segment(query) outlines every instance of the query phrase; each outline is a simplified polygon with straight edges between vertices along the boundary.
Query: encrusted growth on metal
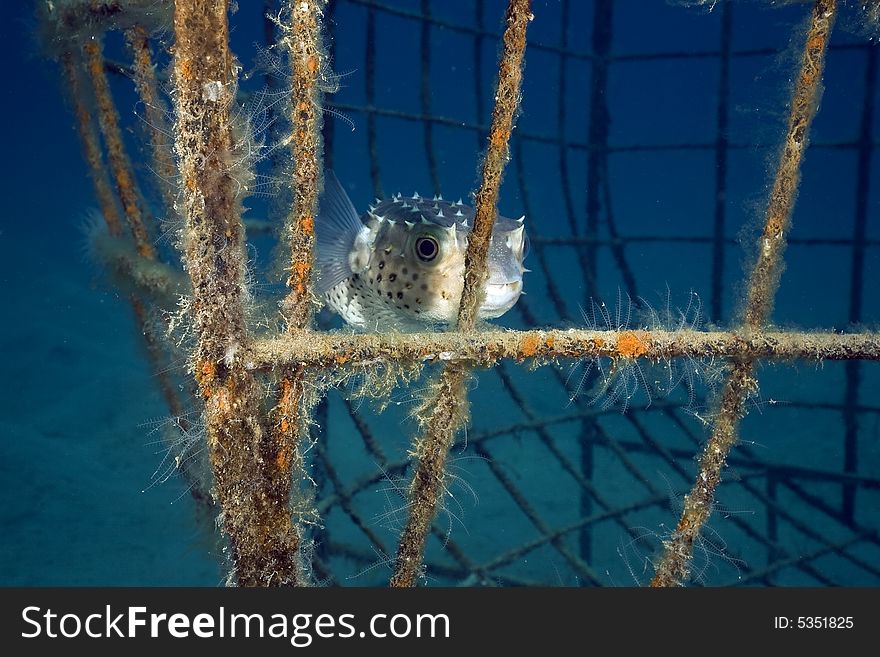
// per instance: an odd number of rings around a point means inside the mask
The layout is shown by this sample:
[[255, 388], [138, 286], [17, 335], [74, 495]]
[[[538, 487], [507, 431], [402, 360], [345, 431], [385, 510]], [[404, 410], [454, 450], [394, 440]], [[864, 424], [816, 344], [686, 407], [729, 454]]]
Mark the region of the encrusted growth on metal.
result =
[[[787, 131], [771, 190], [763, 233], [759, 240], [757, 258], [748, 280], [742, 328], [747, 332], [759, 332], [769, 320], [783, 265], [782, 259], [800, 178], [801, 161], [807, 146], [810, 125], [818, 107], [825, 56], [837, 10], [837, 0], [815, 0], [798, 76], [795, 83], [789, 114]], [[719, 399], [719, 405], [713, 430], [700, 458], [698, 475], [693, 488], [686, 498], [683, 512], [673, 535], [666, 543], [651, 583], [652, 587], [683, 585], [687, 580], [695, 542], [712, 511], [715, 495], [728, 454], [736, 442], [738, 423], [745, 413], [745, 402], [757, 387], [753, 357], [733, 361]]]
[[289, 293], [283, 305], [290, 330], [305, 328], [310, 324], [314, 308], [311, 286], [314, 266], [313, 246], [315, 220], [322, 183], [323, 146], [321, 137], [322, 117], [322, 94], [319, 83], [328, 66], [322, 42], [321, 21], [325, 0], [291, 0], [289, 7], [290, 26], [286, 26], [282, 42], [288, 50], [292, 74], [291, 105], [292, 132], [290, 136], [293, 201], [288, 220], [287, 231], [291, 254], [289, 278], [287, 282]]
[[[507, 10], [491, 130], [482, 167], [481, 185], [475, 196], [476, 203], [474, 225], [468, 237], [468, 246], [465, 256], [464, 285], [459, 308], [457, 331], [473, 331], [487, 276], [487, 256], [493, 227], [497, 213], [498, 196], [504, 169], [508, 160], [508, 144], [515, 116], [519, 106], [523, 59], [526, 43], [526, 29], [532, 18], [529, 0], [510, 0]], [[467, 422], [469, 411], [467, 384], [470, 374], [468, 367], [459, 363], [449, 363], [440, 373], [419, 414], [422, 436], [416, 440], [412, 454], [417, 464], [409, 490], [409, 517], [400, 539], [391, 586], [400, 587], [414, 586], [421, 570], [426, 537], [437, 510], [438, 502], [444, 493], [445, 467], [447, 453], [457, 431]]]
[[718, 358], [784, 360], [880, 360], [880, 333], [765, 332], [745, 334], [717, 331], [598, 331], [569, 329], [519, 331], [490, 330], [467, 333], [447, 332], [399, 334], [354, 334], [309, 332], [259, 340], [254, 343], [251, 354], [254, 368], [301, 365], [315, 368], [360, 367], [410, 360], [431, 363], [465, 363], [482, 367], [491, 367], [503, 359], [544, 363], [559, 359], [592, 359], [596, 358], [660, 360], [678, 358], [707, 359]]
[[[829, 551], [879, 579], [880, 569], [846, 548], [862, 539], [876, 542], [876, 531], [861, 524], [853, 509], [859, 487], [880, 488], [880, 481], [859, 471], [850, 447], [843, 470], [767, 463], [744, 445], [730, 455], [748, 399], [756, 387], [755, 364], [757, 360], [880, 361], [880, 335], [874, 332], [801, 332], [768, 330], [810, 125], [818, 103], [824, 55], [837, 7], [836, 0], [816, 0], [791, 101], [787, 133], [773, 179], [763, 232], [748, 284], [741, 325], [729, 331], [700, 331], [700, 323], [654, 321], [648, 330], [635, 321], [588, 322], [593, 329], [504, 330], [478, 326], [476, 316], [486, 272], [486, 256], [519, 98], [526, 27], [531, 18], [528, 0], [510, 0], [503, 35], [483, 29], [483, 3], [476, 3], [478, 28], [459, 26], [431, 12], [426, 0], [418, 13], [367, 0], [352, 0], [365, 6], [367, 106], [341, 106], [367, 115], [370, 173], [379, 188], [377, 116], [425, 122], [427, 165], [438, 188], [435, 124], [487, 136], [456, 332], [354, 334], [313, 330], [314, 229], [323, 166], [322, 115], [331, 66], [321, 38], [326, 0], [288, 1], [280, 17], [271, 16], [290, 61], [290, 162], [284, 170], [293, 193], [283, 240], [289, 249], [287, 294], [281, 305], [285, 331], [257, 338], [247, 323], [249, 299], [239, 179], [248, 178], [232, 129], [238, 67], [229, 48], [226, 0], [177, 0], [174, 24], [175, 165], [169, 156], [149, 37], [167, 18], [171, 3], [164, 0], [63, 1], [41, 12], [50, 51], [59, 57], [95, 191], [109, 234], [93, 240], [92, 251], [130, 300], [163, 395], [177, 420], [186, 413], [158, 334], [152, 328], [157, 312], [172, 310], [183, 295], [196, 341], [190, 364], [199, 388], [192, 395], [204, 415], [220, 521], [231, 548], [233, 583], [249, 585], [309, 584], [300, 518], [341, 508], [382, 559], [393, 559], [392, 586], [414, 586], [427, 570], [464, 583], [534, 584], [506, 568], [535, 549], [552, 548], [582, 582], [602, 583], [590, 554], [596, 525], [610, 520], [637, 540], [629, 513], [667, 504], [667, 498], [632, 454], [661, 458], [685, 486], [692, 484], [691, 460], [703, 437], [682, 420], [682, 407], [672, 400], [654, 398], [651, 409], [672, 422], [693, 445], [670, 448], [652, 436], [642, 408], [628, 408], [624, 419], [635, 437], [617, 436], [597, 419], [615, 410], [577, 400], [561, 366], [565, 360], [610, 364], [610, 372], [641, 373], [640, 366], [669, 366], [676, 359], [694, 368], [714, 359], [729, 362], [729, 372], [717, 401], [713, 431], [699, 461], [700, 472], [656, 570], [653, 585], [680, 585], [687, 581], [694, 549], [715, 502], [715, 491], [727, 462], [744, 472], [738, 484], [766, 508], [766, 534], [738, 518], [729, 520], [773, 556], [766, 568], [753, 570], [743, 580], [766, 583], [781, 568], [796, 568], [823, 585], [835, 582], [811, 561]], [[619, 60], [715, 56], [719, 53], [612, 55], [611, 3], [597, 1], [591, 54], [542, 43], [529, 45], [560, 57], [560, 100], [558, 134], [517, 134], [518, 181], [525, 211], [529, 209], [523, 143], [536, 142], [558, 146], [563, 165], [569, 149], [588, 151], [587, 236], [578, 235], [574, 211], [568, 207], [572, 236], [533, 236], [553, 306], [561, 320], [570, 320], [546, 257], [554, 247], [575, 248], [583, 255], [609, 246], [628, 290], [635, 299], [635, 279], [624, 246], [637, 241], [704, 242], [714, 244], [713, 319], [721, 312], [724, 201], [718, 191], [714, 237], [619, 236], [612, 215], [607, 155], [620, 150], [714, 148], [718, 163], [737, 145], [723, 137], [728, 103], [726, 72], [732, 56], [730, 6], [724, 2], [717, 140], [714, 144], [608, 145], [610, 114], [605, 93], [610, 67]], [[467, 445], [538, 534], [533, 539], [480, 562], [464, 552], [434, 521], [448, 488], [447, 457], [469, 415], [468, 385], [477, 367], [496, 368], [505, 398], [522, 415], [508, 424], [468, 433]], [[407, 380], [426, 365], [441, 366], [414, 413], [420, 431], [407, 459], [386, 457], [367, 420], [346, 400], [356, 433], [378, 469], [345, 483], [329, 457], [326, 417], [310, 410], [327, 386], [366, 372], [365, 394], [383, 397], [400, 377]], [[477, 107], [481, 106], [480, 44], [497, 37], [503, 46], [491, 126], [433, 115], [429, 84], [432, 25], [474, 36]], [[182, 237], [186, 274], [158, 259], [149, 237], [152, 227], [125, 150], [106, 72], [130, 76], [146, 109], [147, 131], [167, 211], [176, 205], [186, 223]], [[577, 486], [582, 501], [572, 520], [554, 527], [495, 456], [493, 439], [534, 434], [548, 450], [548, 464], [562, 469]], [[385, 13], [420, 23], [422, 38], [421, 115], [380, 107], [375, 87], [376, 32]], [[411, 471], [405, 506], [409, 513], [395, 559], [371, 524], [359, 515], [356, 496]], [[613, 506], [592, 477], [592, 456], [573, 460], [549, 428], [569, 422], [590, 428], [577, 439], [584, 450], [606, 449], [645, 495]], [[565, 129], [567, 60], [591, 61], [594, 88], [588, 144], [570, 140]], [[575, 407], [555, 416], [539, 416], [502, 360], [549, 366], [553, 382]], [[871, 138], [869, 93], [860, 137], [859, 198], [853, 248], [852, 290], [860, 289], [865, 249], [878, 244], [865, 235]], [[841, 540], [825, 539], [775, 498], [778, 483], [811, 508], [844, 524], [853, 532]], [[849, 367], [845, 405], [801, 403], [844, 413], [848, 443], [856, 444], [859, 413], [880, 413], [857, 395], [859, 380]], [[330, 533], [309, 560], [319, 578], [333, 584], [333, 574], [319, 560], [335, 555], [374, 565], [376, 554], [334, 542]], [[332, 492], [315, 503], [298, 499], [296, 487], [307, 475], [306, 440], [315, 440], [315, 477], [332, 483]], [[133, 65], [105, 61], [99, 44], [107, 29], [125, 29]], [[784, 521], [821, 546], [799, 561], [778, 539], [776, 524]], [[843, 512], [798, 485], [799, 477], [839, 485], [844, 493]], [[452, 562], [425, 564], [425, 540], [437, 535]], [[595, 263], [580, 258], [588, 294], [598, 299]], [[516, 305], [527, 326], [541, 325], [526, 298]], [[872, 86], [877, 54], [867, 49], [866, 87]], [[853, 291], [852, 325], [861, 319], [861, 297]], [[559, 180], [571, 206], [568, 173]], [[829, 244], [835, 240], [801, 239], [803, 244]], [[723, 165], [715, 186], [724, 190]], [[271, 221], [250, 224], [273, 230]], [[563, 36], [569, 12], [563, 5]]]
[[300, 537], [290, 518], [287, 495], [272, 486], [275, 463], [264, 459], [263, 443], [268, 431], [261, 401], [262, 396], [253, 372], [244, 367], [250, 341], [244, 311], [246, 257], [240, 199], [229, 166], [232, 143], [230, 108], [235, 98], [237, 66], [228, 46], [227, 3], [223, 0], [178, 0], [175, 10], [174, 81], [176, 92], [175, 146], [182, 184], [185, 225], [182, 244], [186, 266], [192, 282], [191, 320], [197, 340], [192, 366], [204, 400], [207, 437], [224, 528], [231, 545], [234, 581], [240, 585], [288, 585], [302, 582], [298, 553]]

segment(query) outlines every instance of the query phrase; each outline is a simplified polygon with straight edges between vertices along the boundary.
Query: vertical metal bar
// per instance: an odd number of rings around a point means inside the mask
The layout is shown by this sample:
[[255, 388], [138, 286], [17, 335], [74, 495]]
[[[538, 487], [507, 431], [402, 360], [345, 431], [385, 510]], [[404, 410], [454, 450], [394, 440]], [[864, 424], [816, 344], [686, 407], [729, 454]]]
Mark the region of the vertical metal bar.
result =
[[299, 533], [291, 522], [289, 508], [290, 479], [285, 490], [273, 473], [284, 468], [287, 452], [280, 452], [275, 462], [265, 460], [265, 444], [268, 431], [262, 411], [262, 391], [245, 361], [251, 338], [246, 325], [244, 305], [246, 254], [239, 192], [229, 168], [233, 143], [230, 112], [237, 84], [234, 58], [229, 49], [228, 9], [226, 0], [177, 0], [174, 19], [175, 38], [173, 68], [176, 91], [175, 147], [181, 176], [182, 212], [185, 218], [182, 252], [192, 282], [191, 319], [197, 342], [192, 362], [205, 404], [205, 425], [217, 496], [222, 506], [222, 524], [229, 538], [234, 569], [230, 577], [240, 585], [289, 585], [303, 581], [299, 560]]
[[175, 212], [174, 207], [177, 173], [169, 141], [166, 117], [166, 108], [159, 93], [158, 83], [152, 57], [148, 32], [142, 27], [136, 26], [126, 30], [126, 40], [133, 57], [133, 71], [136, 88], [144, 107], [155, 173], [159, 179], [158, 186], [166, 213], [171, 214]]
[[138, 201], [138, 193], [135, 180], [124, 147], [118, 112], [113, 101], [104, 65], [101, 41], [95, 37], [83, 46], [87, 69], [97, 105], [98, 120], [107, 150], [108, 160], [119, 198], [128, 224], [133, 236], [137, 250], [145, 258], [155, 258], [155, 250], [150, 239]]
[[[315, 308], [312, 284], [314, 265], [315, 222], [323, 177], [323, 93], [320, 85], [330, 71], [323, 43], [322, 27], [326, 0], [289, 0], [286, 11], [290, 22], [281, 41], [288, 51], [291, 79], [291, 132], [290, 146], [293, 201], [288, 217], [286, 230], [290, 249], [290, 275], [287, 281], [288, 294], [283, 303], [288, 333], [294, 334], [311, 328]], [[279, 398], [270, 416], [271, 425], [260, 452], [264, 467], [267, 497], [271, 503], [288, 506], [291, 498], [291, 481], [294, 475], [306, 480], [304, 446], [311, 434], [309, 415], [313, 411], [304, 400], [307, 383], [305, 366], [295, 365], [281, 374]]]
[[323, 49], [321, 30], [321, 17], [326, 0], [311, 0], [307, 2], [290, 1], [291, 24], [283, 40], [288, 49], [292, 74], [291, 100], [292, 112], [292, 134], [291, 141], [293, 204], [288, 219], [287, 234], [291, 256], [288, 295], [284, 302], [284, 309], [291, 331], [309, 327], [314, 310], [311, 287], [313, 268], [314, 225], [322, 179], [323, 146], [321, 136], [323, 118], [322, 95], [319, 84], [321, 77], [327, 70], [326, 54]]
[[[78, 64], [71, 53], [66, 53], [61, 56], [62, 72], [71, 94], [79, 134], [87, 163], [90, 169], [100, 209], [111, 235], [118, 236], [122, 234], [122, 224], [119, 211], [102, 158], [98, 136], [91, 121], [80, 83], [80, 73]], [[144, 299], [133, 293], [129, 297], [136, 325], [141, 334], [150, 368], [156, 378], [160, 392], [170, 412], [183, 430], [190, 426], [185, 417], [185, 408], [167, 364], [160, 339], [151, 325], [151, 317]], [[209, 496], [205, 490], [203, 484], [185, 463], [179, 466], [188, 484], [192, 497], [202, 504], [210, 504]], [[118, 113], [109, 92], [109, 85], [105, 86], [98, 80], [97, 85], [102, 94], [101, 109], [110, 132], [105, 134], [113, 135], [112, 123], [115, 117], [118, 126]], [[148, 54], [146, 60], [135, 51], [135, 71], [139, 92], [152, 72]], [[147, 249], [138, 244], [139, 255], [151, 260], [155, 258], [155, 253], [150, 243]], [[129, 174], [124, 155], [122, 170], [115, 171], [117, 184]], [[92, 66], [103, 60], [98, 49], [97, 59], [93, 57]], [[132, 28], [135, 33], [140, 32], [139, 28]]]
[[[762, 329], [770, 316], [783, 265], [782, 259], [800, 177], [800, 166], [808, 144], [809, 128], [818, 106], [825, 56], [837, 9], [837, 0], [816, 0], [811, 16], [799, 72], [792, 97], [786, 134], [770, 194], [763, 233], [759, 239], [757, 257], [748, 280], [744, 316], [744, 330], [750, 332]], [[739, 421], [745, 411], [745, 401], [756, 385], [754, 377], [754, 359], [747, 358], [733, 362], [723, 388], [712, 434], [700, 458], [698, 475], [695, 484], [685, 500], [685, 507], [672, 538], [665, 543], [663, 555], [657, 565], [651, 586], [681, 586], [689, 575], [694, 543], [712, 511], [715, 495], [728, 454], [736, 442]]]
[[60, 58], [62, 77], [67, 86], [85, 159], [89, 169], [101, 213], [111, 235], [118, 236], [122, 234], [122, 220], [103, 159], [99, 142], [99, 136], [91, 119], [89, 108], [83, 97], [78, 59], [72, 52], [65, 52]]
[[464, 282], [456, 328], [461, 331], [471, 331], [476, 323], [478, 310], [484, 295], [484, 283], [488, 273], [487, 259], [492, 231], [497, 213], [497, 204], [504, 170], [509, 159], [509, 143], [515, 115], [519, 107], [521, 88], [523, 58], [526, 44], [526, 27], [531, 19], [530, 0], [510, 0], [506, 17], [506, 26], [503, 37], [503, 48], [499, 63], [497, 86], [495, 90], [491, 129], [482, 165], [480, 186], [475, 195], [475, 213], [465, 256]]
[[[508, 158], [508, 144], [515, 114], [519, 106], [523, 58], [526, 45], [526, 29], [532, 18], [529, 0], [510, 0], [505, 17], [506, 27], [504, 31], [489, 141], [483, 163], [480, 187], [475, 196], [476, 204], [473, 226], [469, 235], [465, 260], [464, 283], [456, 328], [464, 333], [473, 331], [480, 306], [487, 270], [487, 256], [492, 230], [497, 213], [497, 200], [502, 177]], [[410, 513], [399, 543], [394, 572], [390, 584], [395, 587], [413, 587], [422, 567], [425, 541], [444, 490], [445, 466], [449, 448], [456, 433], [468, 417], [467, 385], [470, 375], [469, 367], [459, 363], [449, 363], [441, 372], [432, 390], [417, 413], [424, 435], [414, 442], [413, 451], [417, 462], [408, 494]]]

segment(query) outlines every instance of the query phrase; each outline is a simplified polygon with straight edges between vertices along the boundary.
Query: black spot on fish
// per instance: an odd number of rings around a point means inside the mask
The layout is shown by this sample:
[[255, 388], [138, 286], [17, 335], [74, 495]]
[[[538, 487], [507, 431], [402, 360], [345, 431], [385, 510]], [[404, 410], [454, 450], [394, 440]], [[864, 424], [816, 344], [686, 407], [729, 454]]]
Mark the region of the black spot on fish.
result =
[[416, 298], [416, 300], [415, 300], [417, 304], [421, 304], [422, 302], [420, 298]]
[[383, 269], [385, 267], [385, 263], [384, 261], [380, 261], [378, 265], [379, 269]]
[[396, 273], [391, 273], [389, 276], [389, 281], [393, 282], [394, 281], [395, 281], [397, 277]]
[[418, 273], [413, 273], [412, 278], [413, 281], [417, 280], [419, 276]]
[[387, 296], [390, 300], [393, 297], [392, 292], [388, 291], [390, 292], [387, 292]]
[[423, 283], [421, 286], [421, 289], [424, 290], [428, 290], [428, 285]]
[[410, 306], [408, 304], [404, 304], [404, 308], [406, 309], [410, 309]]
[[377, 282], [381, 282], [382, 278], [382, 274], [381, 273], [376, 276], [376, 280]]
[[397, 299], [400, 300], [403, 298], [403, 293], [401, 292], [397, 292]]
[[407, 267], [403, 267], [401, 271], [401, 272], [403, 275], [407, 275], [408, 273], [408, 269]]

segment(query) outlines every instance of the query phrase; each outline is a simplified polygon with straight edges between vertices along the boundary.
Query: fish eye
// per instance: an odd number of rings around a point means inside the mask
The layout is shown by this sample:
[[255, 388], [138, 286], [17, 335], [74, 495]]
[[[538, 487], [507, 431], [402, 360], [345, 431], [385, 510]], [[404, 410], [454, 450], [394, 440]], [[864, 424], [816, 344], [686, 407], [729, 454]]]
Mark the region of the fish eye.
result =
[[439, 243], [434, 237], [428, 236], [424, 236], [417, 239], [414, 246], [417, 257], [424, 262], [430, 262], [434, 260], [439, 253]]

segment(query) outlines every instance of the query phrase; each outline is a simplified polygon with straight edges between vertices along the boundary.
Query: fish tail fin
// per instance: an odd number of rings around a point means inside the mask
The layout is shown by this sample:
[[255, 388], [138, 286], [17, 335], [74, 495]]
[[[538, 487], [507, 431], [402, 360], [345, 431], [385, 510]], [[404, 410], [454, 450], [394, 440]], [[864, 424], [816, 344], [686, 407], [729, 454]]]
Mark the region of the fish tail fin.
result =
[[351, 201], [333, 171], [327, 169], [324, 176], [324, 189], [319, 201], [319, 212], [315, 223], [317, 280], [315, 292], [321, 297], [352, 274], [348, 258], [357, 236], [364, 227]]

